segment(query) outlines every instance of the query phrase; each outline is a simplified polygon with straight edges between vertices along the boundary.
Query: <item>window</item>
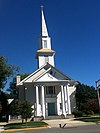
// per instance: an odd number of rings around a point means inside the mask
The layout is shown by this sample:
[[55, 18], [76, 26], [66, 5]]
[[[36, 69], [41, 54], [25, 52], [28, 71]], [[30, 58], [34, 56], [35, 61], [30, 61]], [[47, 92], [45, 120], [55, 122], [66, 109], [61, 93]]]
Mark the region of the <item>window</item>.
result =
[[62, 103], [60, 103], [60, 109], [62, 109]]
[[49, 57], [47, 56], [45, 56], [45, 63], [49, 62]]
[[47, 40], [44, 40], [44, 48], [47, 48]]
[[50, 95], [55, 94], [55, 86], [48, 86], [46, 89], [46, 94], [52, 94]]

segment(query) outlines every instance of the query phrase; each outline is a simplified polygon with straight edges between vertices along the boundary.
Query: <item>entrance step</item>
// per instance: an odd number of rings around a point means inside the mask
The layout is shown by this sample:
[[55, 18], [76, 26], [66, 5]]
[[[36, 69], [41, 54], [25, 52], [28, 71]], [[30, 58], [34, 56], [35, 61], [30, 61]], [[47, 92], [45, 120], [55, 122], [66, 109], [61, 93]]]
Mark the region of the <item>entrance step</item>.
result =
[[[46, 119], [47, 120], [60, 119], [65, 119], [65, 116], [61, 115], [62, 116], [46, 116], [45, 120]], [[67, 115], [66, 118], [74, 118], [74, 116], [72, 115]]]
[[46, 118], [46, 120], [59, 119], [64, 119], [66, 117], [64, 116], [46, 116], [45, 120]]
[[69, 119], [70, 118], [74, 118], [74, 115], [70, 114], [69, 114], [65, 117]]

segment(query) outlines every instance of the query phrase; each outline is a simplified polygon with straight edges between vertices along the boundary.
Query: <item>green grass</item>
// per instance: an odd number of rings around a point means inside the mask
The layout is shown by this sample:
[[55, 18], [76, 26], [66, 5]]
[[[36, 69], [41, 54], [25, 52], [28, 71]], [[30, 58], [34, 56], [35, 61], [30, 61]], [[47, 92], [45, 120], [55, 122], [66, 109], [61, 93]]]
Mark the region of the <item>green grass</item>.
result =
[[90, 117], [82, 118], [76, 119], [84, 122], [100, 122], [100, 116], [96, 117]]
[[47, 126], [47, 123], [40, 121], [36, 122], [30, 121], [32, 122], [22, 123], [12, 123], [5, 125], [4, 129], [6, 130], [9, 129], [15, 129], [28, 128], [33, 128], [40, 127]]

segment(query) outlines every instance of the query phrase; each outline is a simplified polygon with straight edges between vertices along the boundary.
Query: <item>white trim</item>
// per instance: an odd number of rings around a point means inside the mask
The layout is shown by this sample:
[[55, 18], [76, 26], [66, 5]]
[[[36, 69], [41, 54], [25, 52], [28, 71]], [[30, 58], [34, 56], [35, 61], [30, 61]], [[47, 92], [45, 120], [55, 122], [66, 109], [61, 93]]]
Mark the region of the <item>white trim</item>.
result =
[[40, 78], [46, 73], [49, 71], [50, 71], [51, 68], [50, 68], [47, 70], [36, 78], [35, 78], [33, 82], [35, 82]]
[[37, 85], [36, 88], [36, 116], [39, 116], [39, 90]]
[[45, 64], [45, 65], [41, 67], [32, 73], [20, 82], [16, 85], [19, 86], [17, 85], [22, 85], [23, 83], [24, 82], [32, 76], [39, 71], [45, 66], [48, 64]]
[[44, 88], [44, 86], [41, 86], [42, 92], [41, 90], [42, 98], [42, 114], [45, 119], [45, 96], [44, 91], [45, 93]]
[[68, 104], [67, 97], [67, 93], [66, 86], [64, 86], [64, 90], [65, 98], [65, 111], [67, 115], [68, 113]]
[[64, 89], [62, 84], [61, 87], [61, 97], [62, 109], [62, 113], [65, 117], [66, 116], [65, 109], [65, 104], [64, 93]]
[[49, 68], [43, 73], [32, 82], [37, 82], [35, 81], [39, 78], [51, 69], [55, 69], [53, 70], [59, 73], [58, 74], [62, 75], [62, 77], [63, 75], [66, 80], [58, 80], [61, 81], [68, 81], [70, 83], [75, 84], [76, 82], [76, 81], [71, 79], [62, 73], [57, 69], [48, 63], [45, 64], [45, 65], [41, 67], [37, 70], [24, 79], [19, 83], [18, 82], [17, 86], [22, 85], [23, 85], [23, 81], [24, 82], [34, 75], [36, 73], [42, 69], [46, 66], [51, 67]]
[[67, 84], [67, 94], [68, 106], [68, 114], [71, 114], [71, 104], [69, 92], [69, 88]]

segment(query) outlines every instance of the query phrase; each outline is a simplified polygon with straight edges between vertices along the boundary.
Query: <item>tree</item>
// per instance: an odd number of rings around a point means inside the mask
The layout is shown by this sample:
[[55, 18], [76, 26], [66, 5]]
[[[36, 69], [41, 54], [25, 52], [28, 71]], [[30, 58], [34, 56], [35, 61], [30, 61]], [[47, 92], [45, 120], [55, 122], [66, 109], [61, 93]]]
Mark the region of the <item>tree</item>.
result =
[[1, 105], [0, 110], [0, 118], [1, 120], [2, 116], [7, 115], [8, 111], [8, 104], [7, 97], [5, 93], [1, 91], [0, 94], [0, 107]]
[[20, 108], [20, 114], [22, 118], [22, 123], [25, 118], [26, 122], [28, 121], [26, 120], [32, 116], [32, 110], [31, 106], [33, 106], [27, 101], [23, 101], [22, 103], [21, 101]]
[[8, 64], [8, 62], [7, 58], [3, 57], [5, 56], [0, 56], [0, 90], [2, 90], [5, 86], [9, 77], [13, 76], [14, 72], [19, 70], [19, 68], [10, 64]]
[[99, 109], [98, 100], [96, 99], [89, 99], [89, 101], [88, 99], [86, 103], [83, 103], [82, 108], [86, 115], [87, 113], [87, 115], [90, 114], [97, 113]]
[[2, 109], [2, 105], [0, 100], [0, 115], [1, 117]]
[[13, 116], [19, 116], [20, 114], [20, 102], [18, 100], [14, 100], [12, 104], [11, 104], [9, 108], [10, 108], [10, 110], [9, 114]]
[[30, 102], [26, 101], [16, 101], [11, 105], [10, 110], [10, 114], [13, 116], [17, 116], [21, 115], [22, 121], [23, 122], [25, 118], [26, 122], [28, 121], [26, 120], [32, 116], [32, 110], [31, 106], [32, 106]]
[[76, 87], [76, 104], [79, 111], [83, 111], [83, 107], [82, 107], [84, 103], [88, 103], [86, 102], [90, 100], [88, 99], [97, 99], [97, 94], [95, 88], [91, 86], [90, 88], [90, 86], [79, 83]]
[[[11, 83], [10, 81], [9, 88], [7, 89], [8, 93], [9, 91], [11, 95], [16, 96], [17, 96], [18, 92], [17, 93], [16, 82], [16, 77], [14, 77], [12, 81]], [[21, 80], [22, 80], [28, 76], [30, 75], [27, 73], [22, 73], [24, 74], [20, 74]]]
[[0, 56], [0, 117], [3, 118], [1, 117], [6, 115], [7, 117], [8, 111], [8, 106], [7, 95], [3, 92], [3, 88], [4, 88], [7, 82], [8, 78], [12, 77], [15, 73], [15, 72], [19, 70], [20, 69], [16, 66], [9, 64], [8, 63], [7, 57], [6, 59], [4, 56]]

